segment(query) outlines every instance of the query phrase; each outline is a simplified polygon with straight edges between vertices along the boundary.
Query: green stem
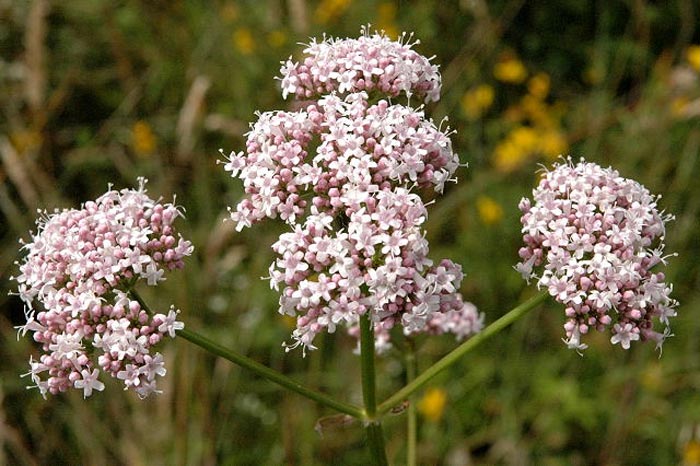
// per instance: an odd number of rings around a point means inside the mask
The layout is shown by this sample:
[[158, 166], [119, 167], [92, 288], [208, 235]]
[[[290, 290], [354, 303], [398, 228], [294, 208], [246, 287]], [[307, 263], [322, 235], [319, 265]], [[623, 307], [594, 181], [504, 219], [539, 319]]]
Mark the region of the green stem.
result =
[[[417, 462], [417, 415], [415, 403], [409, 400], [407, 411], [407, 466], [416, 466]], [[417, 372], [417, 361], [415, 351], [414, 341], [408, 337], [407, 342], [407, 349], [405, 358], [406, 362], [407, 380], [409, 384], [415, 379]]]
[[394, 407], [409, 397], [413, 393], [424, 386], [439, 373], [455, 363], [464, 356], [482, 343], [514, 322], [542, 303], [549, 295], [546, 291], [538, 294], [513, 309], [496, 321], [449, 353], [385, 401], [378, 406], [376, 414], [380, 416], [387, 413]]
[[361, 370], [362, 380], [363, 398], [366, 416], [370, 420], [374, 420], [376, 413], [375, 376], [374, 358], [375, 360], [374, 333], [370, 320], [367, 313], [361, 317], [360, 321], [361, 339], [360, 343], [361, 349]]
[[360, 319], [360, 330], [361, 368], [365, 421], [365, 429], [371, 454], [374, 461], [378, 466], [388, 465], [386, 454], [382, 429], [380, 421], [376, 416], [377, 411], [375, 377], [375, 343], [373, 327], [367, 312]]
[[388, 466], [388, 461], [386, 455], [384, 439], [382, 427], [379, 421], [374, 422], [369, 422], [365, 427], [367, 437], [370, 450], [374, 464], [378, 466]]
[[[365, 417], [365, 412], [358, 406], [339, 401], [327, 395], [309, 388], [286, 376], [281, 373], [261, 364], [246, 356], [234, 352], [195, 332], [185, 329], [177, 330], [177, 335], [211, 353], [249, 370], [281, 386], [319, 403], [342, 413], [347, 414], [355, 418], [361, 419]], [[143, 309], [152, 314], [150, 309], [136, 291], [131, 290], [130, 294], [140, 303]]]

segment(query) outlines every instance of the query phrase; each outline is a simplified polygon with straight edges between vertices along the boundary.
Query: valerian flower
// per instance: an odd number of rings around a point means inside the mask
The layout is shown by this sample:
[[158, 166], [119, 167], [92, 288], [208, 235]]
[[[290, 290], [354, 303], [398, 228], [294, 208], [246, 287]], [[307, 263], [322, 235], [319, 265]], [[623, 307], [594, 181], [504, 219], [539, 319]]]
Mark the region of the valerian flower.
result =
[[363, 34], [357, 39], [341, 39], [325, 38], [320, 42], [313, 40], [303, 52], [305, 57], [297, 63], [291, 58], [283, 63], [281, 70], [281, 84], [283, 97], [293, 94], [302, 99], [311, 99], [335, 92], [342, 94], [364, 91], [376, 91], [382, 95], [393, 97], [403, 93], [409, 97], [415, 95], [427, 102], [440, 100], [441, 79], [437, 66], [431, 64], [429, 59], [413, 50], [413, 45], [418, 45], [420, 41], [411, 42], [412, 36], [402, 35], [398, 41], [393, 41], [382, 33], [369, 34], [367, 28], [362, 29]]
[[[665, 264], [664, 247], [665, 223], [674, 217], [658, 210], [658, 198], [636, 181], [621, 177], [617, 171], [582, 161], [575, 165], [570, 159], [545, 172], [538, 186], [533, 192], [534, 203], [525, 197], [520, 204], [525, 246], [519, 250], [521, 261], [516, 267], [526, 280], [536, 279], [538, 286], [546, 288], [551, 296], [564, 305], [567, 319], [564, 327], [566, 334], [565, 342], [571, 349], [582, 350], [587, 347], [580, 338], [592, 329], [600, 331], [612, 329], [611, 342], [629, 350], [632, 341], [652, 340], [661, 348], [665, 339], [670, 336], [669, 319], [675, 315], [676, 301], [670, 297], [673, 285], [665, 283], [665, 274], [654, 267]], [[654, 330], [655, 321], [664, 326], [661, 331]]]
[[307, 100], [298, 111], [262, 112], [247, 134], [246, 152], [232, 152], [224, 162], [224, 170], [243, 181], [246, 197], [231, 209], [231, 217], [239, 231], [266, 218], [280, 218], [292, 228], [272, 246], [278, 257], [270, 267], [270, 287], [281, 291], [279, 312], [298, 318], [289, 348], [313, 349], [313, 339], [321, 331], [333, 332], [342, 325], [356, 336], [360, 317], [368, 314], [373, 324], [378, 350], [390, 347], [390, 329], [400, 325], [405, 335], [453, 333], [460, 340], [482, 330], [483, 318], [472, 304], [463, 301], [459, 289], [463, 276], [461, 267], [446, 259], [435, 265], [428, 257], [428, 244], [422, 227], [427, 217], [425, 203], [413, 190], [429, 188], [440, 194], [461, 163], [452, 149], [449, 128], [442, 129], [426, 118], [423, 110], [393, 103], [388, 99], [401, 94], [418, 96], [427, 102], [439, 99], [440, 75], [428, 59], [416, 53], [406, 41], [392, 41], [381, 34], [369, 35], [365, 32], [359, 39], [328, 39], [310, 44], [301, 63], [289, 61], [282, 66], [282, 92]]
[[344, 208], [341, 198], [350, 192], [360, 194], [400, 186], [432, 187], [436, 192], [442, 192], [447, 181], [451, 179], [459, 165], [458, 156], [453, 152], [448, 131], [441, 131], [418, 110], [400, 105], [390, 105], [385, 99], [371, 106], [364, 92], [345, 96], [329, 95], [297, 112], [269, 112], [261, 114], [247, 136], [246, 152], [230, 153], [223, 168], [243, 181], [247, 196], [230, 212], [238, 231], [265, 218], [280, 218], [292, 224], [307, 212], [309, 204], [335, 215]]
[[20, 273], [15, 279], [18, 284], [18, 293], [26, 306], [27, 323], [19, 328], [19, 334], [31, 333], [34, 340], [41, 344], [43, 352], [38, 361], [31, 359], [29, 376], [42, 395], [63, 392], [72, 387], [83, 391], [85, 397], [104, 389], [104, 384], [98, 380], [100, 370], [124, 381], [126, 388], [133, 388], [142, 398], [156, 390], [156, 377], [165, 374], [160, 353], [151, 354], [151, 348], [168, 335], [172, 337], [184, 325], [176, 319], [179, 310], [173, 308], [166, 314], [149, 315], [136, 300], [131, 299], [127, 292], [140, 280], [145, 280], [149, 286], [164, 280], [164, 271], [182, 268], [184, 258], [192, 253], [192, 245], [175, 231], [172, 223], [183, 214], [171, 203], [163, 204], [148, 197], [145, 188], [146, 179], [140, 179], [139, 189], [110, 190], [96, 200], [85, 203], [80, 209], [57, 210], [52, 213], [44, 212], [37, 222], [37, 230], [23, 247], [27, 254], [18, 264]]
[[276, 289], [283, 285], [280, 301], [280, 313], [298, 317], [293, 337], [296, 342], [291, 348], [300, 344], [312, 349], [314, 336], [323, 330], [333, 333], [338, 325], [349, 326], [354, 333], [361, 316], [368, 312], [374, 322], [380, 351], [388, 348], [389, 331], [399, 324], [406, 335], [421, 333], [441, 334], [451, 333], [461, 340], [479, 331], [483, 325], [483, 318], [470, 303], [464, 302], [458, 290], [463, 278], [461, 267], [448, 260], [443, 260], [436, 267], [428, 257], [428, 243], [421, 228], [427, 214], [419, 196], [401, 188], [378, 191], [361, 202], [347, 203], [345, 228], [337, 232], [326, 219], [333, 219], [326, 213], [316, 213], [308, 216], [303, 226], [298, 225], [293, 232], [282, 234], [272, 249], [280, 256], [270, 267], [271, 286]]

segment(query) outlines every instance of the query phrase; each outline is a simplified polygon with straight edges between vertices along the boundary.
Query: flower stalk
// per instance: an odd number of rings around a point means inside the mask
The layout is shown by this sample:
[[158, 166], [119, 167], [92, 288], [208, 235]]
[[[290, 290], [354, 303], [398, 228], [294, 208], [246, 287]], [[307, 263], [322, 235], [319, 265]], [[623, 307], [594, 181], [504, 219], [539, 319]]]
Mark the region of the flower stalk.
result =
[[[187, 329], [177, 330], [177, 335], [203, 349], [215, 355], [223, 358], [302, 396], [317, 402], [322, 405], [359, 419], [364, 418], [364, 411], [356, 405], [345, 403], [327, 395], [307, 387], [277, 371], [261, 364], [250, 358], [222, 346], [202, 335]], [[145, 302], [135, 290], [131, 290], [130, 294], [139, 302], [144, 309], [150, 310]]]
[[525, 315], [540, 304], [550, 295], [545, 291], [538, 294], [516, 307], [487, 327], [481, 332], [463, 343], [414, 379], [401, 389], [378, 406], [376, 414], [381, 417], [412, 394], [424, 386], [438, 374], [457, 362], [461, 358], [485, 341]]
[[375, 341], [372, 323], [367, 312], [360, 319], [360, 328], [361, 368], [365, 421], [365, 429], [371, 454], [375, 463], [379, 466], [388, 465], [385, 449], [382, 428], [379, 420], [376, 416], [377, 408], [376, 400], [375, 361]]
[[[417, 415], [415, 403], [409, 402], [407, 410], [407, 466], [416, 466], [417, 462]], [[408, 338], [406, 341], [406, 352], [405, 359], [407, 379], [407, 383], [411, 383], [416, 378], [417, 372], [417, 361], [415, 351], [415, 345], [413, 339]]]

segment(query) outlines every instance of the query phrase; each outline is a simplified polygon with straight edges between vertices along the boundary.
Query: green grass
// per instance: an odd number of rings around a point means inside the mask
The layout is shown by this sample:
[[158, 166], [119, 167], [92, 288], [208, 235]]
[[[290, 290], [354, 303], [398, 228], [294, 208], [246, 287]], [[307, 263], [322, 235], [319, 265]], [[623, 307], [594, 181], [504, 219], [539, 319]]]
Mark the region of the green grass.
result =
[[[495, 150], [521, 127], [562, 136], [566, 153], [613, 167], [663, 196], [660, 205], [677, 218], [668, 225], [667, 250], [678, 252], [667, 270], [680, 306], [661, 359], [651, 345], [635, 345], [628, 353], [610, 345], [605, 335], [592, 336], [583, 359], [562, 344], [563, 310], [550, 302], [469, 355], [430, 383], [448, 393], [447, 407], [438, 422], [418, 417], [418, 464], [463, 464], [468, 456], [478, 465], [690, 464], [700, 413], [700, 242], [700, 189], [700, 73], [687, 60], [688, 46], [700, 43], [699, 6], [689, 1], [666, 5], [563, 1], [554, 6], [521, 1], [471, 2], [420, 0], [413, 2], [308, 2], [152, 2], [91, 0], [0, 2], [0, 134], [0, 288], [9, 292], [19, 255], [17, 240], [33, 227], [36, 209], [76, 206], [103, 193], [110, 182], [119, 188], [136, 184], [136, 176], [147, 176], [151, 195], [176, 198], [188, 213], [180, 228], [196, 247], [195, 255], [156, 290], [144, 290], [144, 297], [156, 310], [176, 303], [187, 325], [215, 341], [347, 402], [361, 404], [360, 361], [352, 352], [356, 342], [340, 333], [319, 338], [319, 350], [302, 359], [299, 352], [285, 353], [281, 346], [292, 330], [277, 313], [277, 298], [263, 279], [273, 255], [270, 246], [283, 227], [272, 222], [238, 234], [225, 222], [226, 208], [242, 196], [242, 187], [217, 165], [218, 149], [241, 150], [253, 112], [287, 108], [277, 89], [278, 62], [302, 50], [297, 44], [324, 33], [354, 37], [367, 22], [390, 31], [415, 31], [419, 51], [434, 58], [443, 73], [443, 99], [425, 110], [437, 121], [448, 115], [456, 150], [469, 165], [430, 210], [428, 229], [432, 258], [450, 257], [467, 272], [461, 292], [493, 321], [532, 293], [512, 268], [520, 245], [518, 199], [531, 193], [539, 163], [549, 163], [554, 157], [538, 146], [514, 145], [512, 170], [499, 169]], [[179, 340], [164, 347], [168, 370], [161, 395], [142, 401], [109, 380], [105, 391], [85, 401], [77, 391], [43, 400], [36, 391], [25, 390], [28, 355], [37, 350], [29, 340], [16, 341], [14, 326], [22, 323], [22, 304], [2, 291], [0, 323], [1, 464], [367, 464], [362, 426], [328, 419], [334, 413]], [[404, 384], [406, 375], [399, 352], [377, 360], [377, 397], [380, 402]], [[400, 414], [388, 418], [383, 425], [390, 462], [405, 462], [406, 418]], [[418, 373], [458, 345], [448, 336], [421, 339], [418, 349]], [[462, 96], [480, 84], [494, 89], [493, 102], [477, 117], [466, 116]], [[528, 78], [515, 84], [497, 80], [492, 69], [509, 54], [524, 64]], [[551, 80], [547, 95], [527, 105], [529, 76], [544, 72]], [[485, 196], [500, 206], [502, 213], [489, 222], [478, 206]]]

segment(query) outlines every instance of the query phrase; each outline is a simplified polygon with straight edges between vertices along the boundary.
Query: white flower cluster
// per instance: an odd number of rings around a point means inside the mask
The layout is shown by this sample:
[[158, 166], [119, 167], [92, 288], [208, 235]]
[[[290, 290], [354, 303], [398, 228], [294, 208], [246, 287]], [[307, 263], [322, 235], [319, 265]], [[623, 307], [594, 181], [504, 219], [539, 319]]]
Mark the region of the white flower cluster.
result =
[[303, 225], [296, 225], [293, 232], [282, 234], [272, 248], [280, 257], [270, 267], [271, 286], [276, 289], [284, 285], [280, 301], [280, 313], [299, 317], [293, 336], [297, 343], [311, 349], [314, 336], [323, 330], [333, 333], [338, 325], [356, 326], [360, 315], [370, 312], [376, 322], [375, 331], [380, 350], [388, 349], [389, 331], [397, 324], [401, 325], [406, 335], [422, 332], [435, 333], [451, 332], [461, 340], [482, 328], [482, 318], [470, 303], [464, 303], [458, 291], [463, 277], [461, 267], [445, 259], [437, 266], [427, 257], [428, 245], [420, 229], [428, 213], [419, 197], [402, 188], [378, 191], [373, 195], [362, 191], [363, 200], [347, 199], [347, 229], [334, 230], [334, 217], [314, 208]]
[[[575, 165], [569, 160], [546, 173], [533, 193], [534, 203], [525, 198], [520, 202], [525, 246], [519, 251], [522, 261], [516, 267], [526, 279], [535, 278], [539, 286], [546, 288], [555, 299], [566, 306], [565, 342], [571, 349], [582, 350], [588, 346], [580, 340], [591, 329], [602, 331], [612, 326], [611, 342], [628, 349], [633, 340], [653, 340], [660, 349], [664, 339], [670, 335], [669, 318], [675, 316], [676, 301], [671, 298], [672, 285], [666, 283], [664, 273], [651, 270], [659, 264], [665, 264], [664, 249], [665, 222], [673, 218], [657, 209], [657, 199], [645, 187], [633, 180], [623, 178], [614, 170], [582, 161]], [[661, 333], [653, 330], [655, 320], [665, 326]]]
[[363, 28], [361, 37], [355, 39], [341, 39], [325, 38], [320, 42], [313, 40], [304, 51], [305, 57], [301, 62], [294, 62], [291, 58], [283, 63], [281, 70], [281, 86], [284, 99], [290, 94], [294, 94], [301, 99], [310, 99], [336, 92], [343, 94], [376, 90], [379, 94], [394, 97], [403, 92], [409, 97], [414, 94], [428, 102], [440, 99], [441, 80], [437, 65], [431, 65], [430, 60], [412, 49], [420, 41], [410, 42], [412, 37], [401, 36], [398, 41], [393, 41], [380, 32], [370, 35], [367, 29]]
[[[293, 225], [309, 204], [334, 214], [342, 211], [349, 193], [388, 189], [395, 185], [417, 184], [420, 188], [431, 186], [440, 193], [459, 165], [458, 156], [453, 152], [448, 135], [424, 118], [424, 112], [382, 101], [374, 105], [368, 104], [366, 93], [357, 93], [341, 98], [335, 95], [326, 96], [298, 112], [269, 112], [261, 115], [248, 134], [246, 153], [231, 153], [223, 168], [242, 180], [248, 197], [238, 204], [232, 216], [239, 230], [263, 219], [279, 217]], [[317, 142], [314, 152], [309, 154], [310, 146]]]
[[437, 334], [451, 332], [460, 340], [481, 330], [484, 318], [458, 292], [463, 276], [461, 268], [447, 259], [433, 267], [422, 227], [428, 214], [422, 201], [412, 188], [431, 188], [440, 194], [460, 164], [452, 149], [448, 130], [440, 130], [419, 110], [381, 100], [371, 105], [368, 92], [375, 90], [393, 97], [400, 92], [424, 95], [427, 100], [438, 100], [440, 79], [435, 67], [405, 44], [393, 42], [381, 35], [365, 36], [357, 40], [326, 40], [307, 49], [308, 56], [301, 65], [287, 63], [283, 69], [283, 91], [318, 98], [296, 112], [275, 111], [261, 114], [247, 136], [246, 152], [232, 153], [226, 158], [224, 169], [243, 181], [247, 196], [230, 213], [238, 231], [264, 219], [280, 217], [293, 229], [272, 246], [279, 257], [270, 267], [271, 287], [281, 289], [280, 312], [298, 317], [291, 347], [313, 348], [313, 338], [321, 331], [334, 332], [340, 324], [356, 334], [360, 316], [370, 314], [379, 350], [390, 347], [389, 330], [398, 324], [406, 335], [424, 332]]
[[30, 377], [42, 394], [63, 392], [72, 387], [83, 390], [84, 396], [90, 396], [93, 390], [103, 390], [104, 384], [98, 380], [99, 368], [124, 382], [126, 388], [134, 388], [141, 397], [156, 391], [156, 377], [166, 374], [161, 354], [150, 355], [150, 348], [160, 342], [165, 335], [174, 336], [184, 325], [176, 319], [178, 311], [172, 308], [167, 314], [148, 315], [138, 302], [130, 299], [126, 292], [140, 279], [153, 286], [164, 279], [164, 271], [182, 268], [184, 258], [192, 253], [192, 244], [178, 235], [171, 224], [182, 215], [174, 204], [162, 204], [148, 197], [145, 190], [145, 180], [141, 178], [139, 190], [109, 191], [93, 202], [88, 202], [80, 209], [68, 209], [44, 215], [37, 222], [38, 228], [31, 241], [23, 246], [28, 253], [19, 265], [20, 275], [14, 278], [18, 283], [18, 293], [27, 306], [27, 323], [18, 329], [22, 335], [32, 331], [34, 340], [42, 344], [43, 353], [38, 361], [30, 360]]

